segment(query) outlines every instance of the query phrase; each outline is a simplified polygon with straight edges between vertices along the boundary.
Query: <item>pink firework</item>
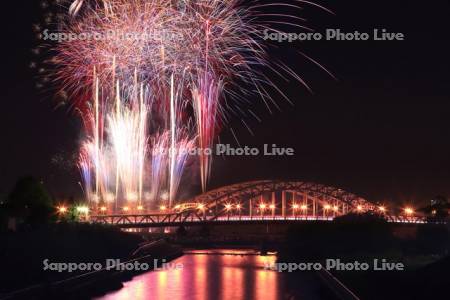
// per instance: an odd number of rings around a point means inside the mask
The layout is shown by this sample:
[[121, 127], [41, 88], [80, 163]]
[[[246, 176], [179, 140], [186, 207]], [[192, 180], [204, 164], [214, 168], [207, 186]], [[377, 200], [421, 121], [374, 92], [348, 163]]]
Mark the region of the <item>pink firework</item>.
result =
[[[254, 2], [248, 7], [239, 0], [77, 0], [68, 2], [68, 16], [62, 19], [59, 28], [71, 38], [63, 40], [54, 47], [56, 54], [52, 60], [57, 69], [53, 78], [72, 98], [86, 125], [86, 139], [80, 159], [80, 164], [86, 181], [85, 190], [90, 190], [98, 201], [142, 201], [147, 198], [157, 202], [163, 193], [168, 193], [169, 206], [174, 201], [188, 157], [185, 153], [196, 146], [200, 148], [199, 162], [202, 188], [206, 191], [211, 169], [212, 158], [202, 150], [212, 148], [225, 112], [220, 102], [227, 97], [241, 100], [255, 90], [266, 103], [270, 98], [267, 85], [283, 94], [258, 68], [264, 66], [278, 74], [284, 73], [303, 83], [302, 79], [284, 64], [269, 65], [263, 35], [266, 30], [281, 31], [272, 29], [271, 25], [279, 24], [310, 30], [298, 23], [304, 20], [296, 15], [263, 13], [267, 8], [274, 7], [297, 9], [302, 5], [317, 5], [308, 1], [297, 0], [295, 4]], [[238, 94], [230, 88], [237, 81], [248, 87]]]

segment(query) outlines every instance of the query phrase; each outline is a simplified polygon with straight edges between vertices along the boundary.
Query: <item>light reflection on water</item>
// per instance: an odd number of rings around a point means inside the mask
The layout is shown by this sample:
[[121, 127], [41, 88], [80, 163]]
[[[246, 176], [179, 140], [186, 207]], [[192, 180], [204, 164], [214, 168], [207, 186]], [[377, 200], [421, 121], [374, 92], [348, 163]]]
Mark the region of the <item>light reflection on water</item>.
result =
[[[285, 274], [263, 269], [266, 264], [275, 262], [277, 256], [262, 256], [252, 255], [248, 256], [236, 255], [236, 251], [227, 250], [219, 251], [215, 250], [215, 254], [210, 251], [201, 251], [201, 254], [189, 254], [182, 256], [171, 263], [182, 263], [184, 268], [149, 272], [135, 277], [130, 281], [125, 283], [122, 289], [110, 293], [98, 299], [107, 300], [126, 300], [130, 299], [137, 300], [143, 299], [174, 300], [221, 300], [241, 300], [262, 299], [267, 300], [286, 299], [286, 293], [283, 289], [285, 282]], [[223, 255], [220, 253], [229, 253]]]

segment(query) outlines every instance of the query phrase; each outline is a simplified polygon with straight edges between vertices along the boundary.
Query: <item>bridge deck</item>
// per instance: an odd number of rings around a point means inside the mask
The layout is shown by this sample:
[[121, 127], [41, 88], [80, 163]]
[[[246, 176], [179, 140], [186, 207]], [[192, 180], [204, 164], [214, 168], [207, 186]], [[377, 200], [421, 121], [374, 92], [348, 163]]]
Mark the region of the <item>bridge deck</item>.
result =
[[[246, 224], [271, 223], [281, 223], [312, 222], [316, 221], [328, 222], [334, 220], [334, 216], [301, 215], [297, 216], [282, 216], [278, 215], [272, 216], [251, 216], [247, 215], [235, 216], [211, 216], [195, 214], [191, 214], [186, 216], [179, 214], [143, 214], [141, 215], [99, 215], [91, 216], [89, 221], [94, 223], [109, 224], [124, 228], [163, 227], [167, 227], [185, 225], [185, 226], [207, 224]], [[425, 221], [417, 218], [393, 218], [388, 221], [399, 223], [425, 223]]]

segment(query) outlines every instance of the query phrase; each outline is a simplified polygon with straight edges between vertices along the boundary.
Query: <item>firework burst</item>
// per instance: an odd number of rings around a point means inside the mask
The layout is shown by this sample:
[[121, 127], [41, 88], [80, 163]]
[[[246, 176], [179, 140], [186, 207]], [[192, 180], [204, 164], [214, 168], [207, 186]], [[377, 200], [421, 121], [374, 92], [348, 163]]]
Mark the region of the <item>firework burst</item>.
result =
[[[188, 154], [193, 148], [207, 149], [212, 148], [221, 123], [226, 121], [226, 109], [220, 104], [227, 97], [240, 101], [255, 91], [265, 102], [270, 99], [266, 86], [270, 86], [282, 93], [269, 79], [257, 70], [262, 65], [278, 74], [282, 72], [303, 83], [301, 78], [284, 64], [268, 64], [262, 33], [268, 29], [281, 32], [272, 28], [271, 24], [282, 24], [309, 30], [304, 26], [293, 23], [304, 19], [288, 14], [271, 14], [260, 12], [265, 8], [275, 6], [297, 9], [301, 5], [316, 5], [310, 2], [297, 0], [296, 4], [255, 2], [248, 7], [238, 0], [77, 0], [67, 2], [67, 15], [59, 18], [58, 29], [71, 37], [53, 46], [55, 55], [50, 61], [57, 67], [53, 79], [70, 98], [84, 120], [86, 131], [79, 162], [84, 181], [84, 188], [89, 199], [106, 202], [113, 200], [116, 204], [128, 201], [158, 201], [167, 191], [169, 207], [176, 198], [184, 168], [190, 158]], [[206, 190], [211, 170], [211, 157], [201, 151], [198, 158], [202, 188]], [[237, 80], [250, 88], [239, 94], [231, 89]]]

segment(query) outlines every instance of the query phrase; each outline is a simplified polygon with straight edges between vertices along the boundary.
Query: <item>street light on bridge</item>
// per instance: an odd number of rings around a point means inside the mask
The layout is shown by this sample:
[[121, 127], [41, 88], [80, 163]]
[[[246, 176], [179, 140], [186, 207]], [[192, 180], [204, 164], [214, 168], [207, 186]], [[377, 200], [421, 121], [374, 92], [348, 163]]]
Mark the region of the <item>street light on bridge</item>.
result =
[[261, 215], [262, 218], [263, 216], [265, 208], [266, 210], [266, 205], [265, 203], [261, 203], [259, 206]]
[[386, 211], [386, 207], [384, 206], [379, 206], [379, 211], [383, 213], [387, 212]]
[[292, 216], [294, 217], [296, 216], [296, 212], [300, 207], [298, 204], [294, 203], [292, 205]]
[[239, 203], [238, 203], [234, 206], [236, 206], [236, 210], [238, 211], [239, 219], [241, 219], [241, 213], [242, 205]]
[[293, 204], [292, 205], [292, 216], [295, 217], [296, 213], [296, 212], [299, 208], [299, 205], [295, 203]]
[[227, 211], [227, 215], [228, 221], [230, 217], [230, 213], [232, 209], [232, 205], [228, 203], [226, 204], [225, 205], [225, 210]]
[[306, 216], [307, 215], [308, 207], [306, 204], [302, 204], [304, 205], [301, 205], [301, 209], [304, 215]]
[[327, 216], [328, 212], [331, 208], [332, 207], [328, 204], [325, 204], [323, 208], [324, 208], [323, 215], [324, 213], [324, 217]]
[[413, 208], [409, 207], [406, 207], [405, 209], [404, 207], [404, 211], [407, 216], [411, 216], [415, 213], [414, 212]]
[[276, 206], [273, 204], [272, 203], [269, 207], [271, 210], [272, 217], [276, 216], [275, 215], [275, 210]]
[[60, 206], [56, 209], [58, 209], [58, 213], [61, 214], [65, 214], [67, 212], [67, 208], [64, 206]]

